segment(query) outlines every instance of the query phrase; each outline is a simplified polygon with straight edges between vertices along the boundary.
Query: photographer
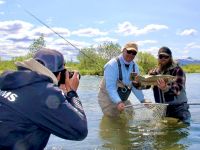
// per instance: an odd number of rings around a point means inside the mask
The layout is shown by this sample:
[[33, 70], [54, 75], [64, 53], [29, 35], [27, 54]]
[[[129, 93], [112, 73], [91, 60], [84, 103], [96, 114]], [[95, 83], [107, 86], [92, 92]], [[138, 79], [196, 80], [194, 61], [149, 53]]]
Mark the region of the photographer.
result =
[[13, 150], [40, 150], [45, 148], [51, 134], [64, 139], [80, 141], [84, 139], [87, 135], [88, 131], [87, 126], [87, 120], [81, 103], [76, 92], [79, 84], [79, 75], [76, 71], [70, 79], [68, 71], [64, 72], [64, 83], [60, 83], [61, 73], [64, 69], [64, 59], [62, 54], [56, 50], [42, 49], [35, 54], [33, 58], [20, 62], [16, 63], [18, 70], [16, 71], [7, 71], [1, 74], [0, 79], [0, 149]]

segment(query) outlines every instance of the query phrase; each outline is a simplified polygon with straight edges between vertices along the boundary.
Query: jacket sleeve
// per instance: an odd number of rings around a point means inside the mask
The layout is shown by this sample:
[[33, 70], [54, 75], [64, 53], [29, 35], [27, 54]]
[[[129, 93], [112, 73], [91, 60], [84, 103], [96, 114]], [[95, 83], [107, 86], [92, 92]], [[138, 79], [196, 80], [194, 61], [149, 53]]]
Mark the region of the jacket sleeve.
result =
[[88, 132], [86, 115], [85, 114], [82, 105], [76, 92], [73, 91], [69, 92], [66, 96], [58, 87], [57, 90], [53, 89], [52, 90], [48, 90], [48, 92], [45, 92], [42, 96], [44, 100], [40, 103], [38, 108], [35, 110], [33, 120], [36, 124], [45, 130], [61, 138], [62, 138], [70, 140], [82, 140], [87, 136]]
[[118, 78], [118, 68], [116, 63], [114, 62], [111, 64], [107, 64], [104, 70], [104, 77], [106, 84], [106, 90], [107, 90], [110, 97], [112, 101], [112, 102], [118, 104], [116, 103], [121, 102], [121, 100], [117, 92], [117, 85], [116, 85]]
[[136, 89], [133, 85], [132, 90], [132, 91], [137, 98], [140, 102], [143, 102], [145, 98], [144, 99], [144, 95], [142, 91], [143, 90], [140, 90]]

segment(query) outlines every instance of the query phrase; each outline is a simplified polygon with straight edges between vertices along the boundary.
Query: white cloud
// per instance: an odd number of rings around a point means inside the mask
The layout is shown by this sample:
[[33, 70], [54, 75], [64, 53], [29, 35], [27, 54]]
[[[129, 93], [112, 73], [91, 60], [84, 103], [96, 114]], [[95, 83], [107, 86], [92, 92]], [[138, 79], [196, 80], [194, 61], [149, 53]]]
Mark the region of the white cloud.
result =
[[27, 52], [28, 42], [27, 44], [25, 43], [20, 42], [15, 44], [14, 44], [11, 42], [8, 41], [6, 42], [1, 43], [0, 48], [1, 46], [0, 53], [0, 57], [4, 59], [10, 59], [14, 57], [21, 56], [23, 56], [27, 54]]
[[62, 39], [57, 39], [52, 42], [47, 42], [47, 46], [46, 47], [51, 49], [55, 49], [59, 51], [63, 54], [66, 61], [72, 61], [70, 60], [77, 61], [77, 58], [76, 57], [78, 53], [79, 55], [80, 49], [87, 47], [88, 47], [92, 44], [89, 43], [77, 41], [72, 40], [68, 40], [69, 42], [73, 44], [73, 46], [68, 43]]
[[[44, 38], [46, 42], [46, 45], [50, 48], [61, 50], [66, 50], [67, 49], [66, 42], [57, 35], [52, 31], [49, 29], [43, 26], [44, 27], [36, 27], [31, 24], [30, 23], [18, 20], [14, 20], [12, 21], [6, 21], [0, 22], [0, 57], [4, 59], [9, 59], [13, 57], [22, 56], [26, 55], [29, 50], [28, 49], [28, 48], [33, 41], [33, 40], [39, 38], [43, 32]], [[54, 27], [56, 28], [52, 28], [52, 29], [65, 38], [66, 37], [70, 36], [70, 34], [71, 34], [69, 30], [65, 28], [60, 28]], [[77, 43], [78, 47], [83, 47], [83, 45], [87, 45], [86, 43], [77, 42], [76, 41], [75, 46]], [[73, 55], [76, 53], [77, 55], [77, 52], [72, 51]]]
[[155, 57], [157, 58], [159, 47], [149, 47], [148, 49], [144, 49], [144, 48], [138, 51], [146, 52], [151, 54]]
[[24, 33], [20, 34], [9, 34], [2, 39], [8, 40], [14, 42], [29, 42], [35, 39], [33, 38], [35, 37], [28, 36], [28, 34]]
[[[47, 45], [49, 45], [52, 43], [54, 43], [51, 45], [55, 45], [56, 46], [55, 48], [56, 50], [56, 47], [58, 47], [65, 49], [80, 49], [86, 47], [87, 47], [91, 44], [90, 43], [82, 42], [81, 41], [69, 40], [66, 41], [60, 38], [57, 39], [50, 43]], [[69, 44], [70, 43], [72, 44]]]
[[143, 41], [137, 41], [136, 43], [140, 46], [142, 46], [148, 44], [154, 44], [159, 43], [155, 40], [145, 40]]
[[200, 49], [200, 44], [197, 44], [194, 42], [190, 43], [189, 42], [186, 46], [186, 48], [199, 49]]
[[85, 29], [80, 29], [76, 31], [73, 31], [72, 34], [79, 36], [91, 37], [98, 36], [103, 36], [109, 34], [106, 32], [102, 32], [98, 29], [94, 28], [83, 28]]
[[4, 0], [0, 0], [0, 5], [5, 3], [5, 1]]
[[97, 38], [93, 40], [96, 42], [117, 42], [118, 40], [118, 39], [107, 37], [100, 37], [102, 38]]
[[13, 57], [22, 56], [26, 54], [27, 54], [28, 48], [32, 40], [32, 36], [28, 36], [30, 35], [30, 32], [33, 27], [33, 25], [27, 22], [22, 21], [18, 20], [14, 20], [12, 21], [6, 21], [0, 22], [0, 57], [4, 59], [9, 59]]
[[38, 27], [34, 29], [30, 32], [32, 32], [32, 35], [39, 35], [44, 34], [44, 36], [55, 36], [56, 34], [52, 31], [54, 31], [60, 35], [64, 36], [68, 36], [67, 37], [71, 35], [69, 34], [71, 34], [69, 30], [65, 28], [53, 28], [53, 27], [50, 29], [44, 26], [40, 27]]
[[32, 27], [33, 29], [33, 25], [27, 22], [22, 21], [18, 20], [15, 20], [11, 21], [6, 21], [0, 22], [0, 33], [3, 34], [12, 34], [23, 33], [29, 31]]
[[198, 31], [194, 29], [186, 29], [181, 32], [177, 34], [183, 36], [188, 36], [197, 34]]
[[[11, 59], [12, 57], [23, 56], [27, 54], [29, 50], [28, 48], [33, 41], [33, 40], [39, 38], [43, 32], [44, 36], [44, 40], [47, 42], [46, 43], [47, 48], [56, 49], [62, 52], [65, 57], [67, 60], [76, 59], [76, 55], [79, 53], [79, 49], [90, 46], [90, 43], [69, 40], [69, 42], [73, 44], [76, 48], [75, 48], [57, 35], [52, 31], [44, 26], [40, 27], [36, 27], [31, 24], [30, 23], [18, 20], [14, 20], [12, 21], [8, 21], [0, 22], [0, 57], [3, 59]], [[71, 33], [67, 28], [63, 28], [53, 27], [51, 28], [60, 35], [64, 37], [68, 37], [72, 34]]]
[[125, 36], [132, 35], [138, 35], [147, 34], [147, 33], [156, 31], [164, 29], [168, 29], [169, 28], [165, 25], [153, 24], [146, 25], [143, 29], [142, 27], [141, 29], [136, 26], [133, 25], [129, 22], [124, 22], [118, 25], [118, 29], [116, 31], [117, 33], [121, 33], [125, 35]]

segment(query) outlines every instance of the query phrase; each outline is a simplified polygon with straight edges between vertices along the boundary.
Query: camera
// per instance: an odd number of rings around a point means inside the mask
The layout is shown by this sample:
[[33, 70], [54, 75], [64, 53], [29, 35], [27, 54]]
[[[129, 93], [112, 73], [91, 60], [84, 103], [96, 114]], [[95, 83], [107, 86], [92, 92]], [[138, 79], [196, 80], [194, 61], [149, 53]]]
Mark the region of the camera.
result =
[[[61, 71], [61, 75], [59, 83], [59, 86], [61, 84], [65, 84], [65, 79], [66, 75], [65, 75], [67, 70], [68, 72], [69, 72], [69, 78], [72, 78], [74, 74], [74, 71], [68, 71], [68, 70], [65, 69]], [[78, 72], [79, 76], [79, 78], [80, 80], [81, 76]]]

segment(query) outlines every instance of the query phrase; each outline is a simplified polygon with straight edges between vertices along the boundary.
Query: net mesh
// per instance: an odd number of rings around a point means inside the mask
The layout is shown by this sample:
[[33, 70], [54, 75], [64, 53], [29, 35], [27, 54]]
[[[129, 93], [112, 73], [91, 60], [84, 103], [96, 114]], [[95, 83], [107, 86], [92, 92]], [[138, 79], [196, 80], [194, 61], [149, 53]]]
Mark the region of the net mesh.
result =
[[147, 104], [142, 103], [141, 104], [131, 105], [127, 105], [125, 108], [125, 112], [127, 115], [132, 116], [135, 121], [157, 121], [161, 120], [166, 116], [167, 104], [157, 103], [145, 103]]

